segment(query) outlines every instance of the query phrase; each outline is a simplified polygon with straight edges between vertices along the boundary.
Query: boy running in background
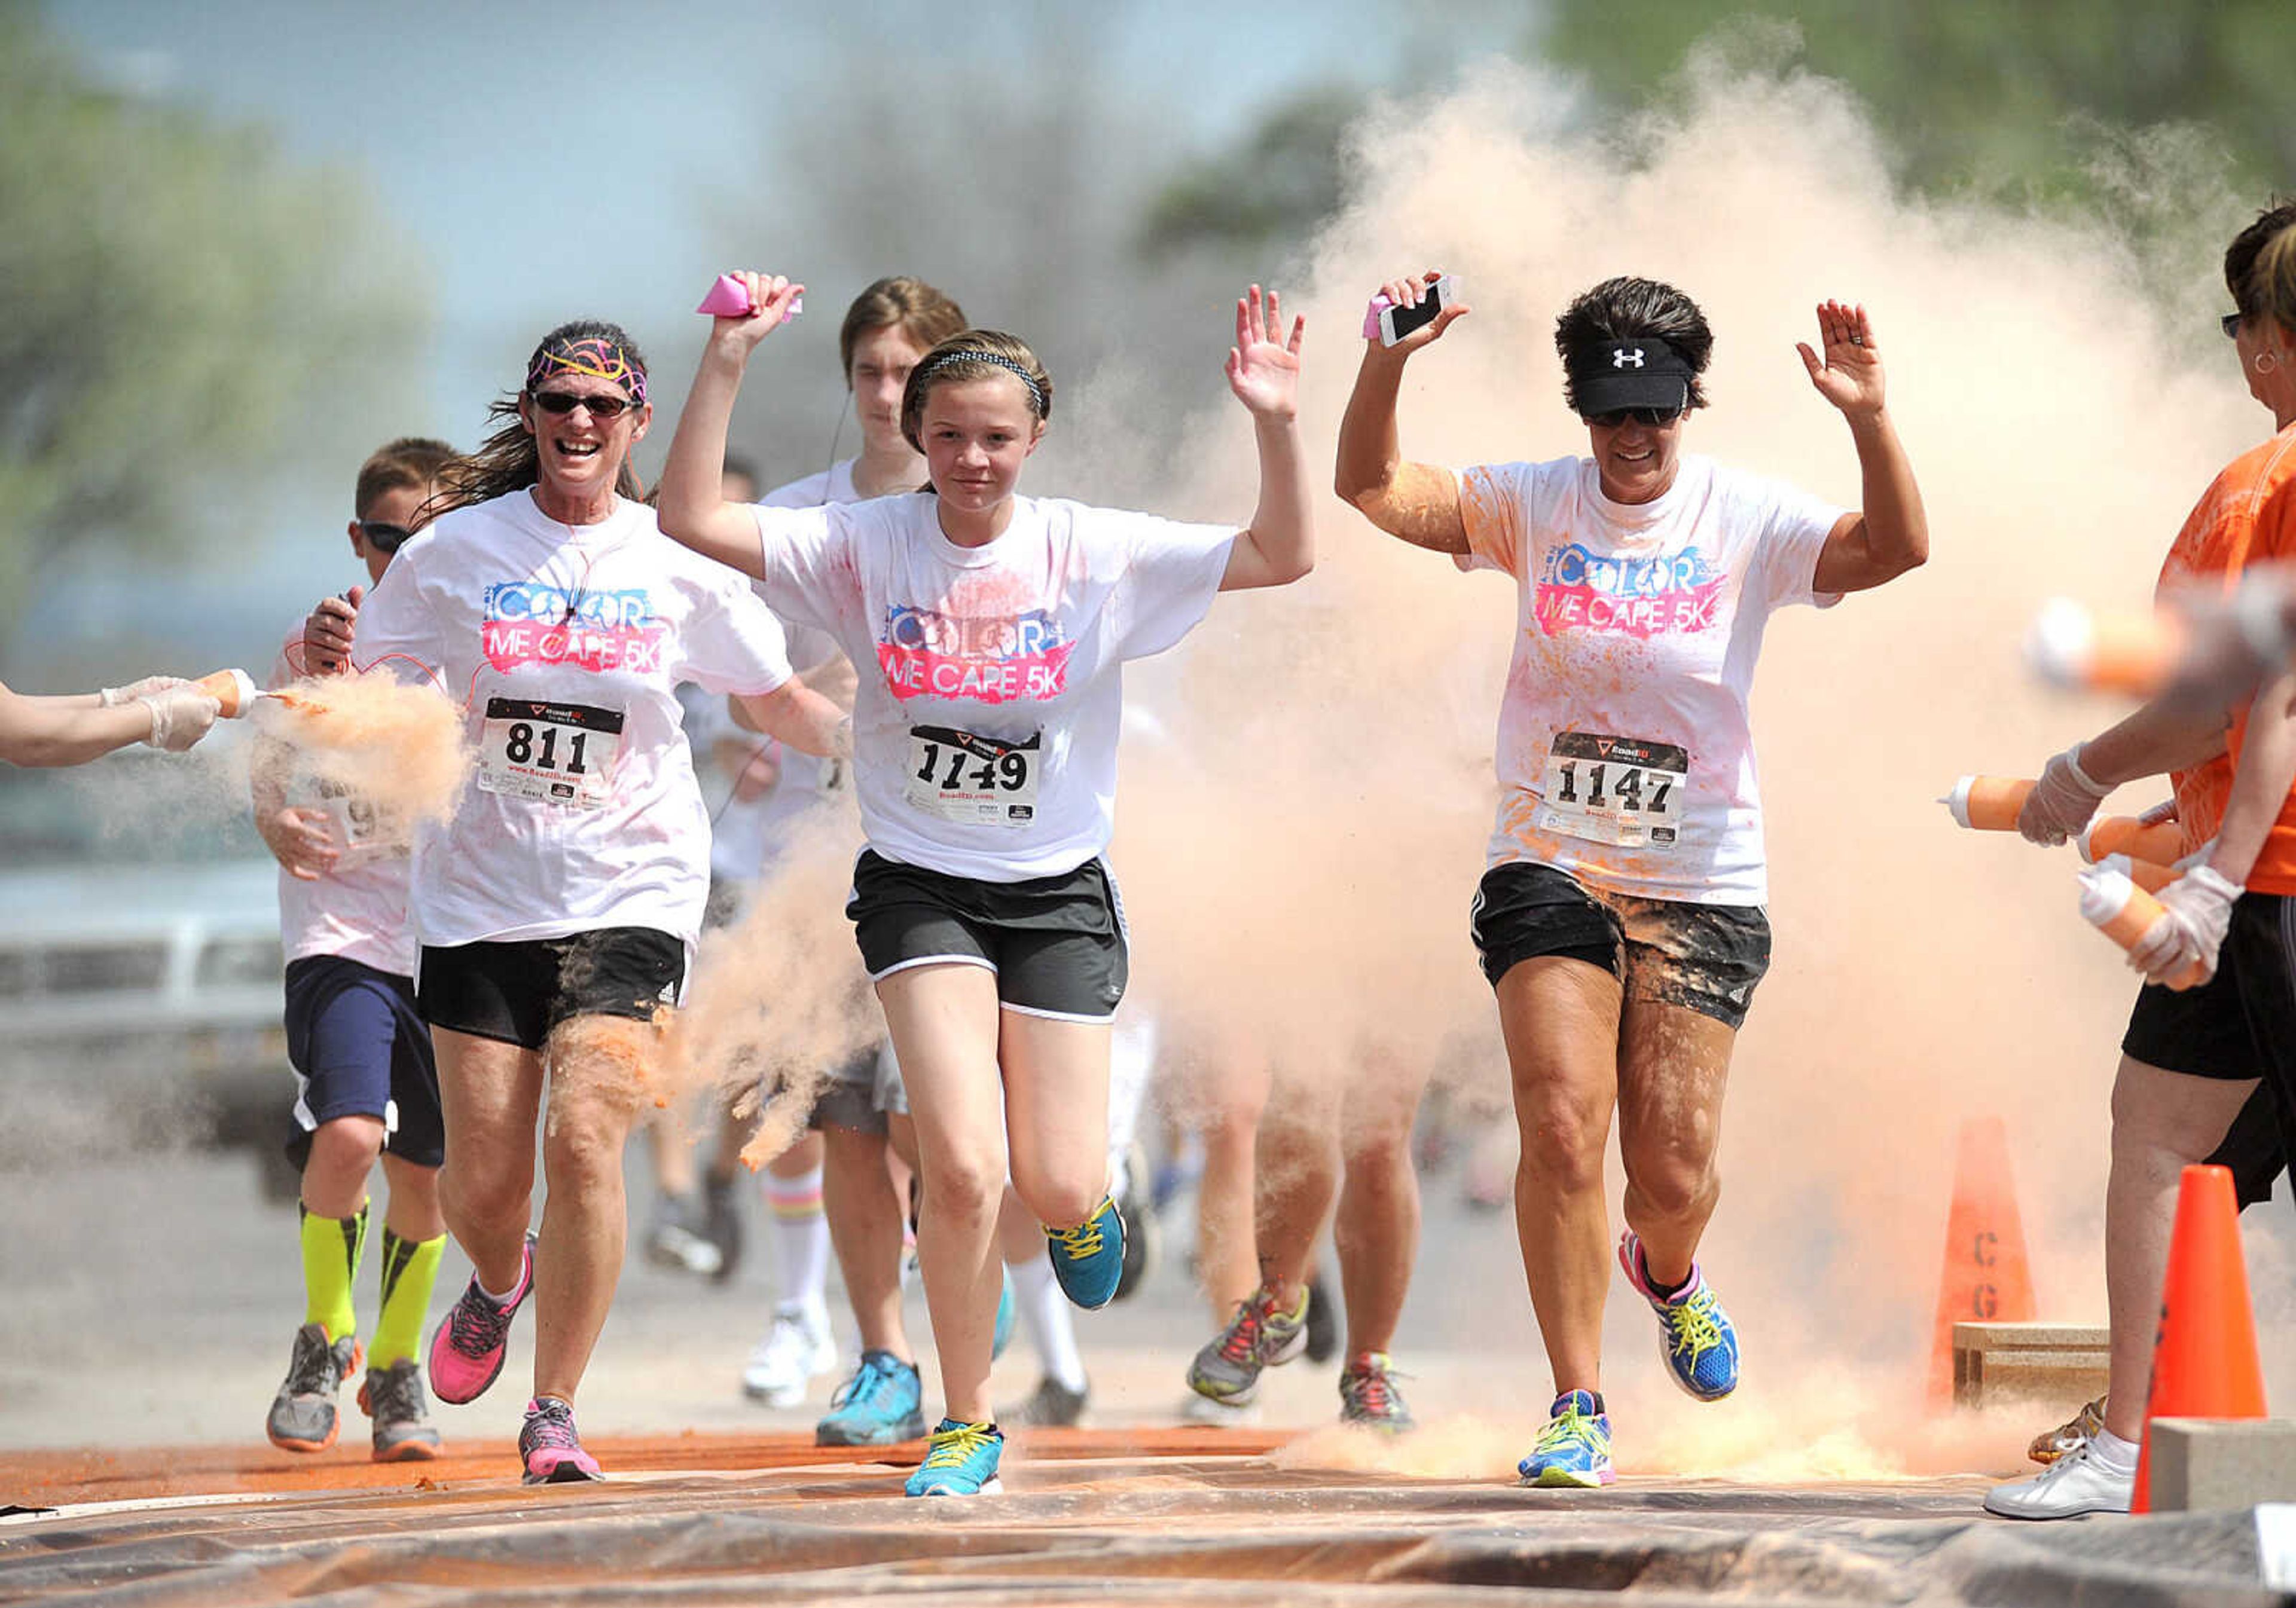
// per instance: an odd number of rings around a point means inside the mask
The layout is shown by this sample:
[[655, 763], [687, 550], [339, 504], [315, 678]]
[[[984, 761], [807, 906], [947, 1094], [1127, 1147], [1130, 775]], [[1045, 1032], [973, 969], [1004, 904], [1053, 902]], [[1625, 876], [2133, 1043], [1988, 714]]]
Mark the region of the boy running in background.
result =
[[[296, 769], [292, 750], [274, 740], [261, 742], [251, 780], [257, 828], [281, 866], [278, 899], [287, 960], [285, 1030], [299, 1090], [287, 1152], [301, 1170], [300, 1239], [307, 1304], [287, 1375], [268, 1412], [269, 1440], [288, 1451], [319, 1452], [337, 1440], [339, 1387], [361, 1364], [352, 1290], [369, 1233], [368, 1177], [380, 1158], [389, 1187], [381, 1257], [381, 1304], [357, 1401], [372, 1418], [375, 1461], [425, 1460], [438, 1455], [441, 1439], [430, 1422], [416, 1352], [446, 1238], [438, 1187], [445, 1139], [430, 1034], [414, 1006], [414, 939], [407, 917], [408, 851], [379, 842], [373, 809], [357, 798], [323, 792]], [[455, 454], [446, 443], [408, 437], [387, 445], [360, 469], [349, 543], [376, 582], [416, 527], [440, 467]], [[268, 685], [277, 688], [308, 673], [299, 624], [275, 664]]]

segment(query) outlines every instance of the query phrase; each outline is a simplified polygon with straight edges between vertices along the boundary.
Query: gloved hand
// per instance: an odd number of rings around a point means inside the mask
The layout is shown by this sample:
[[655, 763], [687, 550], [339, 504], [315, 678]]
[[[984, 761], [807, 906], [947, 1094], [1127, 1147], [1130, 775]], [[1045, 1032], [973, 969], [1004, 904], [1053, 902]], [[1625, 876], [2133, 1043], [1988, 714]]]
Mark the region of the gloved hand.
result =
[[2168, 912], [2128, 951], [2131, 967], [2144, 973], [2149, 982], [2171, 984], [2196, 962], [2201, 969], [2200, 983], [2214, 975], [2234, 904], [2243, 890], [2207, 865], [2197, 865], [2157, 895]]
[[219, 715], [221, 702], [193, 683], [163, 688], [137, 699], [152, 711], [152, 731], [144, 741], [152, 747], [173, 752], [186, 751], [204, 737]]
[[111, 707], [175, 687], [193, 684], [184, 678], [165, 675], [154, 675], [146, 677], [123, 687], [101, 689], [98, 695], [100, 706]]
[[2079, 764], [2081, 745], [2077, 745], [2050, 759], [2020, 812], [2017, 825], [2020, 834], [2030, 842], [2052, 846], [2064, 843], [2088, 825], [2101, 802], [2113, 789], [2093, 781]]

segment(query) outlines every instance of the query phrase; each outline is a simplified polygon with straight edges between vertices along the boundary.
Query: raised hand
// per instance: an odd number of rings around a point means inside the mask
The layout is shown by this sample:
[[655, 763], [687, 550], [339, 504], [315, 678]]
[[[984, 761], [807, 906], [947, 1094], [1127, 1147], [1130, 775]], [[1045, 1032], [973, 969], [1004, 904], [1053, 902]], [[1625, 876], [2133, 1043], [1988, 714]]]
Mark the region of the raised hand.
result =
[[1823, 348], [1823, 358], [1806, 343], [1797, 343], [1797, 348], [1815, 388], [1829, 403], [1846, 414], [1880, 413], [1885, 402], [1885, 383], [1881, 358], [1869, 318], [1864, 307], [1831, 300], [1819, 304], [1816, 310]]
[[[1463, 301], [1444, 307], [1431, 322], [1410, 332], [1390, 347], [1385, 347], [1375, 331], [1366, 339], [1372, 350], [1402, 358], [1439, 339], [1451, 324], [1471, 310]], [[1416, 306], [1423, 298], [1429, 287], [1443, 275], [1441, 269], [1431, 268], [1423, 274], [1385, 282], [1378, 292], [1397, 306]]]
[[1226, 359], [1226, 372], [1234, 396], [1257, 418], [1288, 420], [1296, 417], [1300, 355], [1305, 318], [1294, 317], [1287, 339], [1283, 332], [1279, 296], [1255, 284], [1236, 303], [1235, 341]]
[[805, 287], [784, 277], [740, 270], [734, 276], [743, 282], [749, 290], [751, 311], [742, 316], [713, 316], [711, 340], [715, 342], [730, 342], [746, 355], [782, 325], [792, 303], [803, 293]]

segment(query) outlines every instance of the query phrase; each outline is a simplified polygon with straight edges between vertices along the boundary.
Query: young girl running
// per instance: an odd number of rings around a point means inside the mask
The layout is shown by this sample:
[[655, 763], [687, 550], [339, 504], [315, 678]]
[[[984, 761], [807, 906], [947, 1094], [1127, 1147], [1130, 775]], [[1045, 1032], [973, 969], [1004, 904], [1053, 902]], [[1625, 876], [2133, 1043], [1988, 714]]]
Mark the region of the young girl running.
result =
[[918, 1244], [948, 1407], [908, 1494], [969, 1494], [996, 1490], [1002, 1443], [986, 1390], [1001, 1270], [994, 1228], [1005, 1176], [1047, 1230], [1054, 1272], [1076, 1304], [1095, 1309], [1111, 1298], [1121, 1269], [1123, 1227], [1106, 1188], [1110, 1029], [1128, 966], [1119, 901], [1102, 855], [1111, 832], [1122, 662], [1168, 649], [1203, 617], [1216, 592], [1289, 584], [1313, 561], [1311, 517], [1296, 420], [1300, 322], [1285, 337], [1276, 298], [1255, 286], [1237, 305], [1226, 377], [1255, 425], [1261, 485], [1250, 526], [1240, 531], [1017, 495], [1017, 479], [1049, 420], [1054, 385], [1034, 353], [1013, 336], [972, 329], [936, 345], [912, 370], [902, 398], [902, 432], [927, 461], [926, 491], [806, 510], [739, 508], [718, 494], [726, 429], [747, 362], [802, 286], [750, 274], [751, 315], [718, 321], [680, 422], [660, 490], [664, 532], [758, 578], [776, 610], [830, 632], [865, 673], [855, 714], [856, 790], [869, 845], [857, 860], [849, 913], [887, 1018], [916, 1123], [924, 1195]]

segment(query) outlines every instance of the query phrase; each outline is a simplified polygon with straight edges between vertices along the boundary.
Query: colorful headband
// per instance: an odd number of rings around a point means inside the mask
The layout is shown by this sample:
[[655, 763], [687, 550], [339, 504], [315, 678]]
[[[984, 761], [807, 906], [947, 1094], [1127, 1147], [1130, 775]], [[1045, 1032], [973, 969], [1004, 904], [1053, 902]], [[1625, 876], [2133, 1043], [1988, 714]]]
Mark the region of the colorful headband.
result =
[[965, 362], [978, 362], [1001, 368], [1020, 379], [1029, 392], [1034, 414], [1041, 420], [1047, 412], [1043, 391], [1037, 380], [1023, 364], [1002, 354], [977, 348], [958, 348], [927, 359], [914, 378], [921, 384], [943, 369]]
[[527, 375], [526, 388], [529, 393], [544, 380], [560, 374], [576, 374], [602, 379], [622, 386], [634, 403], [643, 404], [646, 399], [646, 380], [644, 370], [632, 362], [626, 349], [619, 343], [603, 336], [546, 343], [536, 355]]

